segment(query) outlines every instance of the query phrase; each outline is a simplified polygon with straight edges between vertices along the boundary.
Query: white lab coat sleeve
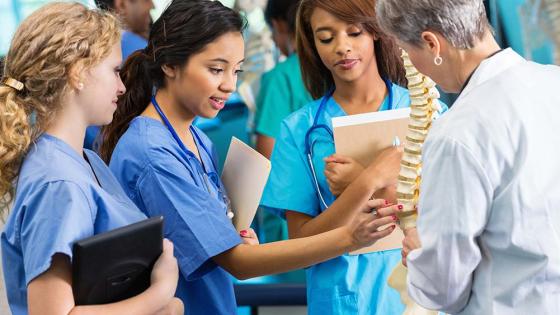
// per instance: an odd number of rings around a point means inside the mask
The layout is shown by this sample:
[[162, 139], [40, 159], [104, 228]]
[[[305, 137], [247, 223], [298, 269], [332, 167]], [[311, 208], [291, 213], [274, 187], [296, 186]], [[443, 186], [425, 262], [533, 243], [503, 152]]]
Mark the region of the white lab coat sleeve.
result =
[[419, 213], [417, 228], [422, 248], [412, 251], [407, 258], [409, 272], [407, 281], [409, 294], [418, 304], [430, 309], [434, 309], [449, 313], [457, 313], [465, 307], [471, 294], [473, 272], [481, 260], [481, 249], [476, 238], [482, 233], [488, 217], [493, 193], [490, 182], [481, 163], [465, 145], [445, 136], [436, 136], [428, 139], [424, 146], [422, 182], [420, 188], [421, 194], [418, 207]]

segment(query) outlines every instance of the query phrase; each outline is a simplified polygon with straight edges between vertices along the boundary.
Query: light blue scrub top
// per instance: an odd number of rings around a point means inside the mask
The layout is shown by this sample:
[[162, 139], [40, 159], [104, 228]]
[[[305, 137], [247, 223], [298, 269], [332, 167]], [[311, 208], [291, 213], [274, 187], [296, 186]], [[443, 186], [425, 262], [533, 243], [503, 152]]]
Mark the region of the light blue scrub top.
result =
[[138, 50], [143, 49], [148, 45], [148, 40], [141, 36], [130, 31], [126, 30], [122, 32], [121, 39], [121, 46], [123, 65], [129, 55]]
[[[402, 314], [404, 309], [398, 292], [387, 286], [387, 279], [393, 269], [401, 259], [400, 250], [386, 251], [353, 256], [344, 255], [316, 265], [306, 269], [307, 281], [308, 311], [309, 315], [350, 314], [381, 314], [385, 315]], [[323, 211], [315, 189], [305, 153], [305, 134], [312, 125], [321, 100], [319, 99], [298, 110], [284, 120], [271, 158], [272, 170], [260, 203], [284, 216], [285, 209], [296, 211], [315, 217]], [[322, 160], [335, 152], [334, 141], [325, 131], [315, 131], [310, 138], [317, 141], [313, 147], [313, 161], [322, 194], [328, 206], [336, 199], [330, 191], [324, 175], [325, 162]], [[318, 124], [326, 124], [332, 129], [331, 118], [347, 115], [331, 96], [322, 113]], [[410, 99], [407, 90], [393, 84], [392, 90], [394, 94], [393, 109], [409, 107]], [[390, 109], [387, 96], [379, 110]]]
[[50, 268], [52, 256], [58, 252], [72, 258], [72, 245], [76, 241], [147, 218], [128, 198], [104, 162], [93, 151], [83, 150], [90, 164], [66, 143], [55, 137], [43, 134], [30, 149], [23, 163], [18, 180], [15, 198], [1, 240], [3, 268], [9, 304], [13, 315], [27, 314], [27, 285], [35, 278]]
[[[241, 240], [226, 213], [227, 208], [216, 186], [210, 181], [207, 191], [203, 175], [204, 171], [198, 159], [182, 150], [165, 125], [161, 122], [151, 118], [140, 116], [132, 120], [128, 129], [119, 141], [113, 153], [109, 166], [128, 195], [145, 214], [150, 217], [162, 215], [165, 217], [164, 235], [173, 241], [180, 270], [180, 276], [176, 295], [185, 303], [185, 314], [235, 314], [236, 306], [231, 275], [213, 262], [213, 257], [240, 244]], [[200, 156], [207, 169], [217, 175], [217, 170], [213, 168], [212, 160], [217, 161], [213, 145], [200, 129], [194, 127], [203, 143], [196, 142]], [[209, 154], [202, 148], [202, 144], [209, 150]], [[189, 132], [187, 128], [176, 132]]]

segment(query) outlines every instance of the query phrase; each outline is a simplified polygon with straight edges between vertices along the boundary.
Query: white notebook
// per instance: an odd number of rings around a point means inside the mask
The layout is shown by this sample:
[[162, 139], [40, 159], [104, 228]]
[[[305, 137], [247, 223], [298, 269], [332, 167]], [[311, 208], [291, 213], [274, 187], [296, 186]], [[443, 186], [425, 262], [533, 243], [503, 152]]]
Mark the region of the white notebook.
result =
[[222, 173], [222, 181], [225, 187], [231, 203], [232, 210], [234, 214], [233, 221], [235, 228], [239, 231], [249, 228], [253, 220], [260, 202], [267, 180], [271, 170], [271, 164], [268, 159], [237, 138], [233, 137], [230, 144]]
[[406, 137], [410, 112], [410, 108], [404, 108], [393, 110], [385, 111], [354, 115], [338, 117], [332, 119], [336, 152], [353, 158], [365, 166], [370, 164], [380, 151], [392, 145], [395, 138], [397, 135], [403, 142]]
[[[405, 140], [410, 112], [409, 108], [401, 109], [338, 117], [332, 119], [336, 153], [353, 158], [361, 164], [366, 167], [373, 161], [379, 152], [393, 145], [395, 137]], [[401, 248], [404, 235], [398, 228], [388, 236], [378, 241], [371, 246], [356, 251], [349, 254], [360, 254], [380, 251]], [[384, 194], [384, 190], [376, 193], [376, 197]]]

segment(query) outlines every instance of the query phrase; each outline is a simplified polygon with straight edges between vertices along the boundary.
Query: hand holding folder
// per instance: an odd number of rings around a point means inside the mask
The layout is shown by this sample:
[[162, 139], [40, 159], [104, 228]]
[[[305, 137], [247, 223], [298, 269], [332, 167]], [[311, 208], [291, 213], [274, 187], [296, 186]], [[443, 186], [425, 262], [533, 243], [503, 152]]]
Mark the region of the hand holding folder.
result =
[[222, 174], [222, 181], [228, 194], [234, 214], [233, 223], [238, 232], [249, 228], [255, 215], [271, 169], [270, 161], [259, 153], [238, 139], [233, 136], [225, 162]]
[[[333, 118], [332, 123], [333, 127], [336, 153], [345, 156], [350, 157], [354, 159], [364, 166], [368, 166], [377, 156], [381, 151], [395, 144], [395, 136], [403, 140], [406, 136], [409, 118], [410, 108], [378, 112], [364, 114], [345, 116]], [[351, 253], [352, 254], [360, 254], [400, 248], [404, 235], [400, 229], [396, 229], [393, 233], [377, 242], [371, 246]]]
[[395, 137], [401, 139], [405, 139], [407, 131], [410, 112], [409, 108], [401, 109], [363, 114], [345, 116], [333, 118], [332, 122], [333, 126], [336, 153], [353, 158], [364, 166], [368, 166], [382, 150], [395, 145]]

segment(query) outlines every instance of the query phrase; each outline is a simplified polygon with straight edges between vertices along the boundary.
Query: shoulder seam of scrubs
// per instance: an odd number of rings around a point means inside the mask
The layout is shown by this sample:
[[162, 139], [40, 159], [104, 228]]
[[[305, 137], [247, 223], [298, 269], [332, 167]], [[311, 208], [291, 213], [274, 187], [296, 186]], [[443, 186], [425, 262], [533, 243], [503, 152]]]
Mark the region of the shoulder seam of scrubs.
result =
[[[143, 199], [141, 194], [139, 193], [140, 189], [139, 184], [144, 180], [148, 180], [150, 179], [145, 177], [153, 177], [153, 182], [154, 182], [159, 186], [160, 190], [164, 190], [160, 182], [155, 175], [155, 173], [159, 173], [163, 176], [156, 168], [152, 167], [150, 162], [150, 167], [147, 167], [145, 172], [142, 172], [142, 173], [137, 182], [137, 194], [141, 197], [139, 198]], [[169, 226], [169, 219], [168, 221], [167, 219], [165, 224], [168, 230], [173, 230], [177, 222], [178, 221], [173, 220], [173, 226]], [[168, 201], [172, 204], [174, 203], [170, 200]]]
[[93, 207], [87, 195], [80, 186], [80, 185], [72, 180], [53, 180], [55, 181], [51, 181], [44, 183], [42, 188], [50, 184], [61, 183], [67, 184], [71, 184], [77, 188], [83, 196], [87, 202], [89, 209], [91, 222], [92, 226], [95, 224], [94, 216], [95, 218], [97, 214], [96, 210], [94, 214], [94, 209], [97, 209], [97, 207]]
[[[209, 257], [213, 257], [220, 253], [214, 254], [216, 255], [211, 255], [206, 248], [202, 248]], [[163, 190], [163, 186], [159, 180], [155, 180], [155, 183], [159, 186], [161, 190]], [[174, 209], [178, 210], [179, 209], [174, 201], [170, 200], [168, 201], [173, 205]], [[189, 224], [183, 217], [180, 212], [178, 214], [179, 218], [184, 221], [187, 225]], [[205, 236], [201, 235], [194, 234], [192, 235], [198, 239]], [[224, 239], [220, 238], [220, 242], [229, 246]], [[157, 169], [153, 168], [152, 169], [154, 173], [159, 173], [162, 175]], [[209, 215], [204, 211], [202, 213], [205, 217]], [[218, 232], [214, 229], [213, 225], [212, 227], [214, 230], [214, 232]], [[233, 245], [232, 247], [228, 248], [227, 250], [228, 250], [234, 247]], [[193, 186], [197, 186], [194, 184], [193, 182]], [[240, 241], [241, 242], [236, 245], [235, 246], [236, 246], [242, 242]], [[202, 242], [198, 241], [200, 242], [198, 243], [204, 243]], [[205, 199], [208, 200], [210, 199]]]
[[[44, 183], [39, 187], [36, 191], [46, 190], [48, 185], [53, 184], [70, 184], [74, 186], [78, 189], [85, 199], [87, 203], [89, 212], [90, 213], [90, 217], [92, 229], [95, 224], [95, 222], [94, 218], [97, 214], [93, 212], [93, 208], [87, 195], [81, 188], [80, 185], [71, 180], [52, 180]], [[21, 243], [21, 238], [19, 237], [19, 233], [16, 233], [16, 237], [17, 241]]]

